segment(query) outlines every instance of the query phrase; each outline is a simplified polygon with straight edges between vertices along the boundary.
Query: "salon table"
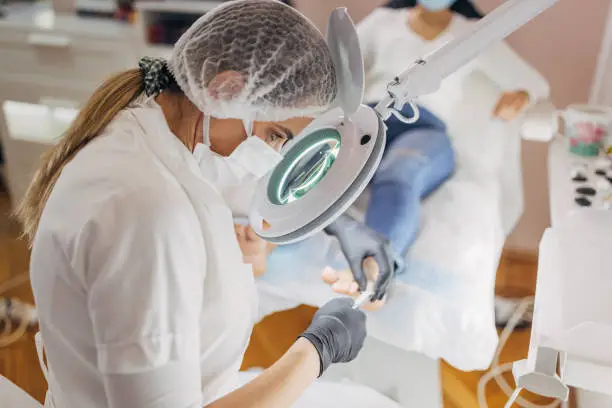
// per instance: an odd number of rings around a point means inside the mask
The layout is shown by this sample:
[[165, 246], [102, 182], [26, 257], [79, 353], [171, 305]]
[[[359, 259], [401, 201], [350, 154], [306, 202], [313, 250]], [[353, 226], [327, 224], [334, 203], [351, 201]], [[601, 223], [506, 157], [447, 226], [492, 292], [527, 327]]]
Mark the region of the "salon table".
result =
[[[602, 208], [606, 205], [612, 206], [612, 186], [606, 186], [605, 180], [594, 172], [599, 168], [607, 168], [612, 171], [611, 161], [606, 165], [601, 165], [607, 161], [601, 158], [580, 157], [569, 152], [569, 145], [567, 139], [556, 133], [552, 142], [549, 147], [548, 164], [549, 200], [550, 204], [551, 222], [552, 227], [560, 225], [562, 221], [575, 212], [584, 210], [575, 203], [576, 193], [576, 188], [584, 184], [572, 182], [572, 172], [579, 168], [587, 180], [586, 184], [597, 189], [597, 194], [593, 197], [591, 207], [585, 211]], [[581, 408], [603, 408], [612, 406], [612, 396], [601, 394], [577, 388], [576, 392], [577, 406]]]

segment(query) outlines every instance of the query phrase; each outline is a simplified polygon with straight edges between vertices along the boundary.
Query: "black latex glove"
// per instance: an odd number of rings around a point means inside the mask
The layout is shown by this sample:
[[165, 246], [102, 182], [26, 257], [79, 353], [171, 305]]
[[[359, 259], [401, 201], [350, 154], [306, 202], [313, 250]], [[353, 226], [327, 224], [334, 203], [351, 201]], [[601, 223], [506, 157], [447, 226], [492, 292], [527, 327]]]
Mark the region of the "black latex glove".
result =
[[329, 235], [336, 237], [339, 241], [343, 253], [348, 262], [353, 275], [359, 286], [360, 291], [366, 290], [367, 282], [367, 277], [363, 269], [363, 260], [368, 257], [373, 256], [379, 267], [379, 275], [374, 287], [374, 292], [371, 301], [381, 300], [385, 294], [388, 286], [400, 265], [399, 261], [391, 247], [389, 241], [364, 224], [347, 215], [343, 214], [324, 230]]
[[362, 348], [366, 335], [366, 315], [362, 310], [352, 308], [354, 301], [349, 298], [338, 298], [330, 301], [324, 305], [316, 312], [310, 325], [306, 331], [299, 336], [308, 340], [315, 346], [320, 358], [320, 377], [331, 364], [351, 362]]

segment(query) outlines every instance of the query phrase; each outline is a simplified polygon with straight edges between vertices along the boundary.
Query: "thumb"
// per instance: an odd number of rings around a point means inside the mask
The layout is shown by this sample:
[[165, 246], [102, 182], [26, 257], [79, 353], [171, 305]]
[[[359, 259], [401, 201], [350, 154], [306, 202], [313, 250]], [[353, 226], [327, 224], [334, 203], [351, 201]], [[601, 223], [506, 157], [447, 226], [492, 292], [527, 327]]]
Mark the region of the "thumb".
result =
[[493, 116], [497, 117], [499, 116], [502, 109], [505, 101], [503, 100], [506, 99], [502, 96], [497, 102], [493, 110]]
[[245, 228], [243, 225], [239, 224], [235, 224], [234, 226], [235, 232], [238, 237], [242, 237], [243, 236], [245, 232]]
[[247, 239], [251, 240], [252, 241], [258, 241], [261, 239], [256, 233], [253, 228], [251, 228], [250, 226], [245, 228], [246, 235]]
[[360, 291], [365, 291], [367, 286], [367, 278], [364, 272], [363, 267], [362, 259], [355, 259], [353, 258], [348, 260], [349, 265], [354, 278], [357, 283], [358, 283]]

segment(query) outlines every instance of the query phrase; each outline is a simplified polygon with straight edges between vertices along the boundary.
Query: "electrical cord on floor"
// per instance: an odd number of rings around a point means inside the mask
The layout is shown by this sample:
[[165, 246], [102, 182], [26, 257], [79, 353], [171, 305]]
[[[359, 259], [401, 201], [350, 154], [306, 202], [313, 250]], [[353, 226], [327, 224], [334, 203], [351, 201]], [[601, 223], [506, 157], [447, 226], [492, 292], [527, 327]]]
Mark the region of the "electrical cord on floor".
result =
[[[0, 348], [9, 346], [20, 339], [26, 332], [29, 327], [37, 323], [36, 311], [34, 307], [14, 298], [2, 297], [2, 294], [29, 281], [29, 272], [24, 272], [4, 282], [0, 283], [0, 326], [4, 327], [0, 335]], [[18, 326], [14, 328], [13, 326], [14, 322], [18, 322]]]
[[[516, 310], [520, 303], [525, 297], [518, 298], [516, 297], [495, 296], [495, 319], [496, 327], [501, 330], [506, 326], [510, 318]], [[514, 330], [530, 329], [531, 327], [533, 316], [533, 307], [529, 307], [520, 320]]]
[[526, 400], [519, 395], [522, 389], [518, 388], [514, 389], [506, 380], [503, 376], [504, 373], [512, 371], [513, 363], [499, 364], [500, 355], [510, 336], [526, 313], [533, 309], [534, 297], [529, 297], [522, 300], [508, 321], [500, 336], [499, 344], [496, 351], [491, 368], [479, 381], [477, 391], [478, 403], [480, 408], [488, 408], [486, 400], [486, 385], [493, 379], [509, 399], [504, 408], [509, 408], [515, 403], [524, 408], [557, 408], [562, 402], [557, 400], [545, 405], [535, 404]]

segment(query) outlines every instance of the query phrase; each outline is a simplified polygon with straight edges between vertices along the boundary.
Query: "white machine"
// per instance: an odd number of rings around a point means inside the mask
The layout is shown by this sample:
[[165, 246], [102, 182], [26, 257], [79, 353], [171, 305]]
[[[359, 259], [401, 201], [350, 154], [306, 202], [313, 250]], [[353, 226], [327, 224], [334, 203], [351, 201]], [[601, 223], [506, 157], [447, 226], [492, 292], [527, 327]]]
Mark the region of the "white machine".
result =
[[528, 359], [515, 363], [513, 369], [518, 391], [523, 388], [537, 394], [563, 400], [568, 399], [568, 385], [603, 394], [612, 394], [612, 304], [610, 295], [612, 291], [612, 264], [608, 256], [612, 251], [612, 215], [610, 211], [593, 209], [573, 212], [558, 224], [546, 231], [540, 245], [538, 273], [532, 331]]
[[[388, 96], [373, 109], [361, 104], [364, 86], [364, 67], [357, 34], [354, 25], [345, 9], [336, 9], [330, 17], [327, 33], [327, 39], [336, 67], [339, 88], [336, 108], [316, 119], [283, 150], [284, 159], [258, 186], [251, 209], [250, 223], [259, 235], [270, 242], [285, 244], [301, 240], [323, 229], [348, 208], [365, 189], [379, 164], [384, 150], [386, 129], [383, 120], [393, 114], [399, 119], [409, 123], [418, 120], [418, 111], [411, 101], [418, 96], [435, 92], [445, 78], [475, 57], [489, 46], [501, 40], [548, 8], [559, 0], [508, 0], [459, 37], [429, 55], [418, 60], [388, 85]], [[410, 118], [403, 117], [398, 110], [408, 103], [413, 107], [414, 115]], [[317, 189], [324, 194], [309, 194]]]

